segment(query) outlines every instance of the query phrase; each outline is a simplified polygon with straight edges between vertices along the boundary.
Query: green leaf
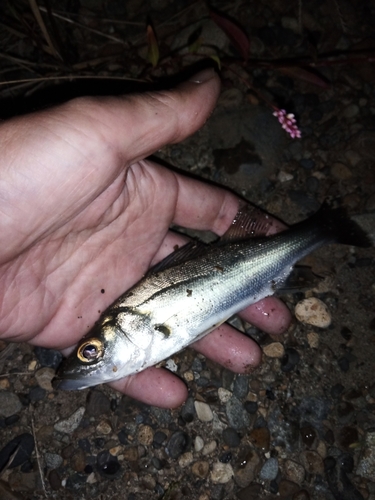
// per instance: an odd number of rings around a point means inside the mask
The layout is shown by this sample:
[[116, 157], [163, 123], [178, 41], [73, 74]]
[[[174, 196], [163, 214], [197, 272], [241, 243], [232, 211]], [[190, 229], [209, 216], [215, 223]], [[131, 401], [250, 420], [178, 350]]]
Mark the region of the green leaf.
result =
[[147, 37], [148, 49], [147, 60], [151, 63], [153, 67], [156, 67], [158, 63], [159, 59], [159, 49], [155, 33], [151, 25], [147, 25]]

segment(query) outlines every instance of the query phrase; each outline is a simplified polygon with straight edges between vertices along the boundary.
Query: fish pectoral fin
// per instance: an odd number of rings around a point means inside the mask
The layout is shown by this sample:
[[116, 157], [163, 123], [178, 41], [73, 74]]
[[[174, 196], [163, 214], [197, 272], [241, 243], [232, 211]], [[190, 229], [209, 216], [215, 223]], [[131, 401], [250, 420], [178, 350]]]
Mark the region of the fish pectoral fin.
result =
[[151, 268], [148, 272], [146, 276], [154, 274], [162, 271], [169, 268], [174, 267], [178, 265], [193, 259], [204, 254], [207, 250], [208, 245], [202, 242], [196, 241], [192, 241], [179, 248], [170, 254], [166, 257], [160, 262]]

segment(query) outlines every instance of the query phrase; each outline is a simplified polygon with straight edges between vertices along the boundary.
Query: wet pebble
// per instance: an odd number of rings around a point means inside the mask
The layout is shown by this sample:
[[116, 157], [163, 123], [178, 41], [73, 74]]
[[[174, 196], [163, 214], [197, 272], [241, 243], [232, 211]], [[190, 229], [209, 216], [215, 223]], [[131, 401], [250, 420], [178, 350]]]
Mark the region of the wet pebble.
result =
[[54, 453], [50, 453], [48, 452], [44, 454], [44, 458], [46, 466], [50, 469], [56, 469], [62, 465], [63, 461], [63, 459], [61, 455]]
[[156, 431], [153, 437], [153, 441], [152, 443], [153, 447], [157, 449], [161, 447], [165, 442], [167, 438], [167, 436], [164, 432], [159, 430], [160, 431]]
[[192, 473], [196, 476], [202, 479], [206, 478], [209, 472], [209, 463], [206, 461], [201, 460], [203, 461], [198, 461], [193, 464], [192, 467]]
[[230, 464], [226, 464], [219, 462], [217, 462], [213, 464], [212, 470], [210, 476], [211, 481], [216, 484], [224, 484], [230, 481], [230, 480], [233, 476], [233, 469], [231, 465]]
[[206, 456], [212, 453], [217, 447], [217, 443], [215, 440], [211, 440], [211, 441], [204, 445], [203, 449], [202, 450], [202, 455]]
[[267, 451], [269, 450], [270, 442], [270, 433], [267, 427], [260, 427], [258, 428], [252, 429], [252, 430], [249, 435], [251, 441], [257, 448], [263, 450], [263, 451]]
[[294, 483], [301, 484], [302, 484], [303, 481], [305, 477], [305, 470], [303, 466], [297, 462], [293, 460], [286, 460], [283, 467], [283, 471], [286, 478], [288, 480]]
[[61, 362], [63, 357], [61, 353], [56, 350], [39, 347], [37, 345], [34, 349], [35, 355], [39, 362], [42, 367], [49, 367], [56, 370]]
[[351, 178], [352, 177], [352, 173], [350, 169], [344, 164], [339, 162], [337, 162], [332, 165], [331, 169], [331, 173], [333, 177], [339, 180], [347, 180]]
[[112, 428], [110, 422], [107, 420], [101, 420], [97, 426], [96, 425], [96, 430], [99, 435], [107, 435], [111, 434], [112, 430]]
[[281, 360], [281, 365], [280, 367], [281, 371], [287, 373], [293, 371], [298, 364], [300, 360], [300, 356], [297, 350], [293, 348], [288, 348], [286, 349], [285, 350], [285, 354], [283, 358]]
[[375, 482], [375, 431], [371, 431], [366, 433], [365, 441], [356, 472], [357, 474], [370, 480], [371, 481]]
[[41, 387], [37, 386], [30, 389], [28, 396], [30, 401], [33, 402], [41, 401], [45, 398], [46, 394], [46, 390]]
[[222, 434], [225, 444], [232, 448], [238, 447], [241, 441], [240, 437], [236, 431], [232, 428], [228, 427], [229, 428], [224, 429]]
[[154, 439], [154, 432], [152, 428], [148, 425], [140, 425], [139, 429], [138, 430], [138, 439], [139, 443], [143, 445], [148, 446], [152, 444]]
[[204, 442], [202, 438], [203, 437], [197, 436], [196, 437], [194, 441], [194, 450], [198, 453], [202, 450], [204, 446]]
[[74, 450], [73, 456], [69, 459], [69, 463], [73, 470], [77, 472], [82, 472], [85, 470], [86, 464], [86, 456], [84, 451], [80, 448]]
[[244, 375], [237, 375], [233, 385], [233, 393], [238, 399], [242, 399], [243, 398], [247, 395], [248, 391], [248, 386], [249, 382], [248, 380], [248, 376]]
[[138, 460], [139, 456], [138, 451], [138, 447], [135, 446], [125, 447], [122, 453], [123, 456], [125, 461], [128, 462], [134, 462]]
[[237, 496], [238, 500], [257, 500], [261, 498], [262, 490], [262, 486], [259, 484], [255, 483], [246, 487], [237, 493], [236, 497]]
[[40, 369], [35, 373], [35, 378], [37, 382], [40, 387], [48, 392], [54, 391], [53, 390], [52, 383], [51, 383], [53, 378], [55, 377], [55, 370], [49, 367], [45, 367]]
[[193, 455], [191, 452], [187, 452], [180, 456], [180, 457], [178, 461], [180, 467], [183, 468], [184, 468], [190, 465], [193, 461]]
[[182, 405], [181, 412], [181, 416], [185, 422], [189, 423], [193, 421], [194, 420], [195, 412], [194, 399], [192, 398], [188, 398], [183, 406]]
[[232, 396], [233, 394], [232, 392], [222, 387], [219, 387], [218, 392], [218, 396], [221, 403], [227, 403]]
[[331, 323], [331, 316], [325, 304], [321, 300], [314, 297], [311, 297], [298, 302], [295, 308], [295, 314], [297, 319], [302, 322], [318, 327], [323, 328], [327, 328]]
[[244, 408], [241, 402], [235, 396], [231, 396], [233, 397], [226, 403], [226, 413], [230, 426], [237, 430], [250, 426], [250, 420], [249, 415]]
[[315, 166], [315, 162], [313, 159], [307, 158], [303, 158], [305, 159], [301, 159], [300, 162], [299, 162], [302, 167], [308, 170], [310, 170], [314, 168]]
[[323, 460], [317, 452], [313, 451], [305, 451], [300, 454], [300, 458], [303, 465], [306, 471], [310, 474], [318, 474], [322, 475], [324, 472]]
[[173, 459], [176, 459], [186, 451], [189, 445], [190, 440], [188, 435], [184, 432], [180, 431], [175, 431], [171, 436], [168, 442], [166, 449], [167, 454]]
[[291, 481], [287, 480], [283, 479], [285, 480], [281, 480], [279, 485], [278, 492], [281, 498], [291, 498], [293, 494], [294, 494], [300, 490], [300, 486], [297, 484]]
[[69, 417], [67, 419], [63, 419], [59, 421], [54, 425], [54, 429], [58, 431], [63, 433], [70, 434], [75, 431], [78, 427], [82, 419], [85, 412], [85, 407], [80, 407]]
[[100, 474], [106, 478], [112, 479], [119, 476], [121, 467], [118, 461], [117, 457], [112, 456], [108, 451], [103, 451], [98, 454], [96, 462], [97, 462], [97, 469]]
[[272, 481], [273, 480], [277, 477], [278, 471], [278, 460], [275, 458], [269, 458], [263, 465], [262, 467], [259, 475], [260, 479]]
[[194, 404], [198, 419], [203, 422], [208, 422], [212, 421], [213, 417], [213, 414], [211, 409], [210, 406], [206, 403], [199, 401], [195, 401]]
[[269, 344], [263, 348], [263, 351], [265, 355], [271, 358], [280, 358], [285, 354], [285, 350], [283, 345], [279, 342], [274, 342], [270, 344]]
[[235, 474], [235, 482], [239, 487], [244, 488], [250, 484], [254, 480], [258, 473], [260, 468], [260, 460], [258, 454], [253, 450], [241, 450], [241, 451], [238, 457], [238, 461], [240, 466], [236, 469]]
[[86, 404], [86, 409], [87, 415], [95, 417], [104, 414], [109, 414], [111, 410], [111, 404], [109, 398], [99, 390], [93, 390], [88, 393]]
[[19, 412], [22, 408], [22, 404], [18, 396], [12, 392], [6, 391], [0, 391], [0, 417], [9, 417]]

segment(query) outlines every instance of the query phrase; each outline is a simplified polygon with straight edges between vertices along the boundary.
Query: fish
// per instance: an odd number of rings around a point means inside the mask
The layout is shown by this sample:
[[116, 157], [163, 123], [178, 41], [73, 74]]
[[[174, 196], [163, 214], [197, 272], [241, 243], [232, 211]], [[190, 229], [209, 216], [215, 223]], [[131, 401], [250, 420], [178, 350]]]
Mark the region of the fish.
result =
[[248, 204], [242, 203], [232, 224], [226, 233], [216, 242], [209, 244], [193, 241], [176, 250], [155, 266], [137, 283], [122, 295], [105, 311], [89, 333], [79, 342], [75, 350], [61, 365], [54, 381], [54, 388], [66, 390], [78, 390], [119, 379], [137, 373], [166, 359], [202, 337], [248, 306], [272, 295], [285, 284], [295, 264], [308, 254], [325, 244], [335, 243], [366, 247], [374, 246], [374, 235], [369, 235], [368, 225], [363, 229], [360, 219], [350, 219], [342, 208], [334, 209], [325, 204], [311, 217], [271, 236], [266, 236], [272, 219], [259, 215], [260, 211]]

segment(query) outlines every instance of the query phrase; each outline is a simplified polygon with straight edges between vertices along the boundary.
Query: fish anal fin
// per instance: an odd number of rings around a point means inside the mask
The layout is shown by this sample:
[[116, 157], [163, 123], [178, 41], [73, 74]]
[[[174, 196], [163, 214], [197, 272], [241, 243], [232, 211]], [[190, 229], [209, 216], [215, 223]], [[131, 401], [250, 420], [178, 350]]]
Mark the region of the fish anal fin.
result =
[[242, 239], [246, 239], [266, 236], [272, 224], [272, 220], [269, 216], [259, 209], [245, 202], [241, 202], [239, 209], [231, 225], [221, 238], [220, 242], [237, 241]]

